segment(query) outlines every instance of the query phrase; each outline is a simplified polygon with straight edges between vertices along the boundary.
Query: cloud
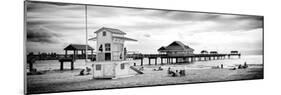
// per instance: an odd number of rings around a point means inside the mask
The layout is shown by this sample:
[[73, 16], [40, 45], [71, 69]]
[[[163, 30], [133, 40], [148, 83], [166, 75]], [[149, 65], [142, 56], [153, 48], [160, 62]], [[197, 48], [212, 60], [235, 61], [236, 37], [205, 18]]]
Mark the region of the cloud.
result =
[[62, 36], [56, 33], [52, 32], [46, 28], [41, 26], [42, 27], [38, 27], [28, 28], [27, 31], [27, 40], [28, 42], [32, 42], [47, 43], [58, 43], [57, 38], [58, 37]]
[[[236, 15], [219, 14], [177, 11], [155, 10], [132, 8], [122, 8], [102, 6], [92, 6], [88, 5], [88, 35], [95, 35], [94, 32], [95, 31], [102, 27], [107, 27], [116, 28], [126, 32], [128, 37], [134, 38], [138, 40], [137, 44], [128, 43], [128, 49], [134, 50], [138, 50], [141, 52], [151, 53], [160, 47], [160, 46], [167, 45], [175, 40], [179, 40], [196, 49], [222, 49], [231, 47], [244, 50], [260, 50], [261, 46], [260, 46], [263, 24], [263, 17], [258, 16]], [[43, 48], [49, 50], [55, 49], [59, 51], [63, 47], [57, 47], [56, 45], [62, 46], [71, 43], [85, 43], [85, 5], [51, 3], [27, 3], [27, 12], [26, 14], [28, 41], [37, 45], [34, 49], [41, 46], [40, 43], [47, 43], [54, 48], [50, 49]], [[251, 45], [249, 48], [246, 44]]]
[[148, 34], [144, 34], [145, 35], [143, 36], [148, 38], [152, 35]]

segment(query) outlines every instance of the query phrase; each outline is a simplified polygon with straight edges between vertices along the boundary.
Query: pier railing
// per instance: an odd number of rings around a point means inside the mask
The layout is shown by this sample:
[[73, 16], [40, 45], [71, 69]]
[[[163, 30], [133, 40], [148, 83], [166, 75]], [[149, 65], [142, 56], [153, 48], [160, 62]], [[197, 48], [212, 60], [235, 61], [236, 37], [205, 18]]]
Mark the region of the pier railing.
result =
[[[226, 57], [230, 58], [232, 56], [238, 56], [239, 59], [241, 55], [240, 53], [233, 54], [233, 53], [231, 54], [127, 54], [126, 56], [127, 58], [140, 59], [141, 61], [141, 65], [143, 65], [143, 59], [146, 58], [147, 58], [149, 62], [148, 63], [150, 66], [152, 58], [155, 62], [155, 65], [157, 65], [157, 59], [160, 58], [161, 62], [160, 62], [162, 66], [163, 62], [163, 58], [164, 59], [166, 60], [166, 64], [181, 63], [187, 63], [195, 61], [201, 61], [214, 60], [225, 59]], [[176, 60], [174, 63], [174, 59]]]

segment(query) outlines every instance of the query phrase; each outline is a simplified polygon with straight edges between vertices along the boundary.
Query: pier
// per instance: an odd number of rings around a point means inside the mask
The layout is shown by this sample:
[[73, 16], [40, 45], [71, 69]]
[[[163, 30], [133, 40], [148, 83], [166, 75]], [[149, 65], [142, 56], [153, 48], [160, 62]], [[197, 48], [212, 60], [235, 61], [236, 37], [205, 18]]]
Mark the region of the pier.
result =
[[[143, 62], [144, 58], [147, 58], [148, 60], [148, 65], [151, 65], [151, 62], [154, 61], [155, 65], [160, 64], [162, 65], [167, 64], [185, 63], [190, 63], [196, 61], [203, 61], [216, 60], [229, 59], [233, 56], [238, 56], [239, 59], [241, 55], [240, 53], [232, 53], [230, 54], [176, 54], [172, 55], [168, 54], [127, 54], [126, 57], [129, 58], [135, 59], [139, 59], [141, 60], [141, 64], [139, 65], [143, 66]], [[157, 62], [157, 58], [158, 60], [160, 57], [160, 62]], [[165, 64], [163, 60], [166, 60], [166, 62]]]

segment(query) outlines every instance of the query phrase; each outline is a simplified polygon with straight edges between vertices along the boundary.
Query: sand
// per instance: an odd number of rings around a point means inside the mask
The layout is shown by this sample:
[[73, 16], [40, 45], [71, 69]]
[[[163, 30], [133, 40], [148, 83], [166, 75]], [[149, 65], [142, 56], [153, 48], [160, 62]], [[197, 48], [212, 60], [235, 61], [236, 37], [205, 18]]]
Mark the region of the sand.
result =
[[89, 90], [100, 89], [111, 88], [130, 87], [139, 86], [162, 85], [169, 84], [186, 83], [210, 82], [221, 81], [237, 80], [258, 79], [263, 79], [263, 65], [250, 65], [249, 68], [245, 69], [229, 70], [229, 68], [221, 69], [209, 69], [211, 68], [192, 69], [184, 68], [186, 71], [186, 76], [176, 77], [172, 77], [167, 74], [167, 67], [171, 67], [174, 69], [182, 69], [180, 65], [169, 65], [163, 66], [164, 70], [162, 71], [153, 71], [153, 69], [158, 68], [159, 66], [150, 65], [152, 66], [145, 66], [144, 70], [144, 74], [140, 74], [130, 77], [115, 79], [92, 79], [92, 75], [78, 76], [80, 69], [73, 70], [59, 71], [57, 70], [53, 71], [49, 71], [44, 74], [40, 75], [27, 75], [27, 89], [28, 93], [34, 93], [57, 92], [63, 91], [80, 90]]

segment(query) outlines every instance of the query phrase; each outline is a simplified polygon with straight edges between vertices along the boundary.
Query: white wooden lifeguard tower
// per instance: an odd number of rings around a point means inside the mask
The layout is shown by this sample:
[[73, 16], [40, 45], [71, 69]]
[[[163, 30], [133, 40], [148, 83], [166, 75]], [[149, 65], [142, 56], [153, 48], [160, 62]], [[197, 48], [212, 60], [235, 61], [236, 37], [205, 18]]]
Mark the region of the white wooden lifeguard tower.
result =
[[131, 61], [126, 61], [125, 59], [125, 55], [124, 42], [127, 41], [138, 41], [124, 36], [126, 33], [121, 31], [118, 29], [117, 29], [102, 27], [102, 28], [96, 31], [96, 37], [90, 39], [88, 40], [92, 40], [96, 41], [96, 60], [97, 61], [93, 62], [93, 78], [114, 78], [130, 76], [133, 74], [131, 73], [133, 69], [130, 69], [133, 67], [130, 67], [133, 62]]

